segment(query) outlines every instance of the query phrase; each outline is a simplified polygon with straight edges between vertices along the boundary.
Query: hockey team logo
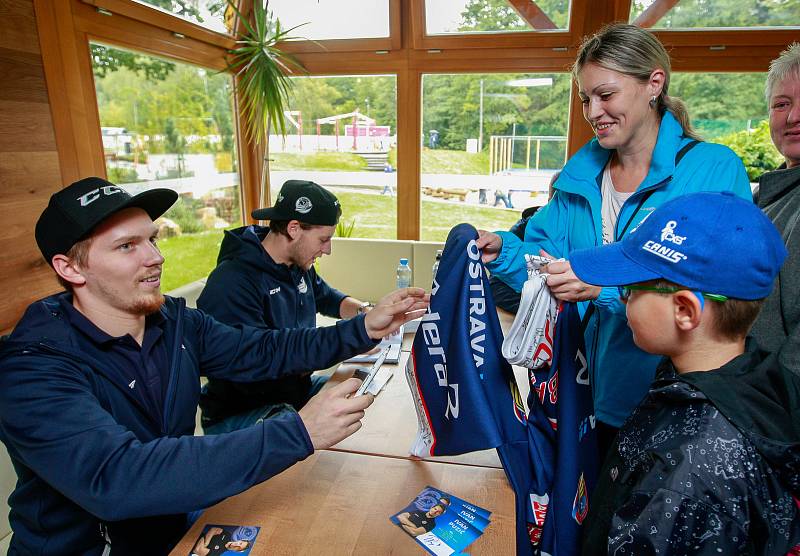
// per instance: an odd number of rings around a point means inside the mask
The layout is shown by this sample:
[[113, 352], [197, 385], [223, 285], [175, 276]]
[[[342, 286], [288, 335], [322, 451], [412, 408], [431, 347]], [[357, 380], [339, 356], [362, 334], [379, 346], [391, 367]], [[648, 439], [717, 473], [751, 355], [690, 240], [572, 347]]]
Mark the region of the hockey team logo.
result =
[[300, 282], [299, 282], [297, 287], [299, 292], [303, 294], [305, 294], [308, 290], [307, 284], [306, 283], [303, 276], [302, 278], [301, 276]]
[[662, 243], [666, 241], [679, 245], [681, 245], [686, 238], [686, 236], [679, 236], [674, 233], [677, 226], [677, 221], [672, 220], [667, 222], [665, 226], [661, 231], [661, 241]]
[[577, 489], [573, 504], [572, 512], [572, 516], [579, 525], [582, 524], [588, 512], [588, 498], [586, 486], [583, 473], [581, 473], [579, 480]]
[[295, 206], [296, 211], [302, 214], [306, 214], [310, 212], [313, 207], [310, 199], [304, 196], [297, 199]]

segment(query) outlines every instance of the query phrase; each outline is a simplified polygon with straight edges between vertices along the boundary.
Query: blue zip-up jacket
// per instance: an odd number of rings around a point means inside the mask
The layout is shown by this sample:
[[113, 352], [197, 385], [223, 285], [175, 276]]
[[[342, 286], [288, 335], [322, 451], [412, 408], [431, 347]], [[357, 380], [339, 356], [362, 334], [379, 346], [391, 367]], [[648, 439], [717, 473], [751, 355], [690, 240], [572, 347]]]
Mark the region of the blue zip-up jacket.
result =
[[[511, 232], [498, 232], [504, 243], [497, 259], [487, 265], [491, 272], [519, 292], [527, 277], [524, 254], [538, 254], [542, 248], [555, 257], [568, 258], [573, 250], [602, 245], [601, 202], [602, 172], [612, 152], [602, 148], [594, 138], [567, 162], [554, 186], [555, 194], [551, 201], [528, 221], [524, 243]], [[692, 139], [684, 136], [680, 125], [671, 113], [667, 111], [662, 119], [648, 175], [621, 208], [616, 229], [616, 240], [633, 230], [649, 213], [669, 199], [699, 191], [731, 191], [745, 199], [753, 199], [743, 162], [728, 148], [719, 144], [697, 143], [675, 167], [676, 154]], [[604, 288], [598, 298], [592, 302], [595, 308], [586, 328], [585, 337], [590, 366], [590, 376], [597, 419], [618, 428], [647, 392], [661, 357], [645, 353], [635, 346], [626, 318], [624, 305], [618, 299], [617, 288]]]
[[[197, 302], [197, 307], [221, 322], [232, 325], [241, 324], [270, 329], [293, 328], [315, 328], [317, 312], [336, 318], [340, 317], [340, 305], [346, 295], [330, 286], [317, 274], [313, 267], [306, 271], [294, 266], [276, 263], [260, 243], [270, 231], [267, 227], [253, 225], [226, 231], [221, 245], [216, 268], [212, 271]], [[210, 379], [206, 390], [201, 396], [202, 424], [206, 427], [230, 416], [275, 403], [288, 403], [299, 409], [307, 402], [311, 385], [310, 373], [318, 368], [307, 368], [308, 373], [272, 380], [244, 383], [214, 378]]]
[[167, 298], [160, 311], [166, 321], [162, 325], [170, 364], [162, 378], [168, 383], [161, 422], [153, 418], [132, 394], [125, 380], [104, 362], [77, 351], [76, 332], [69, 324], [60, 305], [59, 294], [33, 303], [0, 351], [0, 439], [6, 445], [19, 480], [9, 499], [12, 537], [9, 555], [100, 555], [109, 536], [113, 554], [166, 554], [186, 529], [186, 512], [202, 509], [265, 480], [312, 454], [314, 448], [300, 417], [294, 414], [270, 420], [226, 435], [193, 436], [201, 375], [252, 380], [285, 376], [313, 367], [324, 367], [368, 349], [376, 344], [366, 334], [363, 316], [325, 328], [276, 331], [223, 325], [198, 310], [186, 308], [183, 299]]

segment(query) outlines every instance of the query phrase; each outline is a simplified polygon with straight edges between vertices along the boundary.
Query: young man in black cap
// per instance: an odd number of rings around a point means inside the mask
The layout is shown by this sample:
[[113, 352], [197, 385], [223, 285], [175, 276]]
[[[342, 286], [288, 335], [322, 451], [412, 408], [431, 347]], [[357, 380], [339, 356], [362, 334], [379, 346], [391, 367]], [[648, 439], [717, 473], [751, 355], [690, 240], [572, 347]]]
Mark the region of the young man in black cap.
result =
[[186, 530], [188, 512], [204, 508], [271, 477], [319, 449], [330, 446], [356, 431], [372, 396], [352, 397], [361, 382], [353, 378], [316, 396], [297, 414], [288, 414], [228, 435], [193, 436], [201, 375], [260, 381], [328, 365], [370, 348], [378, 340], [427, 307], [424, 290], [411, 288], [388, 295], [367, 315], [340, 322], [326, 329], [277, 331], [224, 325], [199, 311], [186, 308], [183, 300], [161, 295], [160, 286], [163, 259], [157, 247], [154, 220], [173, 204], [178, 195], [163, 188], [133, 196], [101, 178], [86, 178], [53, 195], [35, 227], [39, 249], [68, 290], [32, 304], [0, 351], [0, 438], [6, 446], [19, 479], [10, 498], [11, 554], [67, 555], [136, 554], [165, 555]]
[[[331, 252], [331, 240], [341, 213], [339, 200], [326, 189], [311, 181], [289, 180], [283, 185], [274, 206], [253, 211], [254, 219], [271, 221], [269, 227], [252, 225], [225, 232], [218, 258], [218, 265], [210, 275], [197, 303], [198, 308], [228, 325], [244, 324], [266, 329], [315, 328], [317, 312], [336, 318], [351, 318], [366, 310], [369, 305], [331, 287], [315, 272], [314, 260]], [[201, 395], [202, 425], [206, 434], [216, 434], [239, 429], [282, 412], [299, 410], [323, 385], [328, 376], [312, 375], [313, 367], [307, 373], [254, 383], [212, 378]]]

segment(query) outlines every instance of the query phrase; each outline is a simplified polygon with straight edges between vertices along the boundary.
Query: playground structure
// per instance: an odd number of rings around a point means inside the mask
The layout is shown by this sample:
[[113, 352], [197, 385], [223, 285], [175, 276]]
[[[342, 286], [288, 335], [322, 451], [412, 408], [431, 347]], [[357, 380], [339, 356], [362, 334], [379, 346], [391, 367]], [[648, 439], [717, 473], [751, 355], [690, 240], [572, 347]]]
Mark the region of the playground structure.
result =
[[359, 150], [357, 139], [359, 137], [389, 137], [390, 130], [389, 126], [377, 126], [375, 120], [363, 114], [356, 108], [353, 112], [326, 117], [317, 119], [317, 136], [320, 137], [322, 125], [334, 125], [334, 132], [336, 151], [340, 150], [339, 138], [340, 134], [340, 121], [349, 119], [351, 123], [345, 125], [345, 137], [351, 136], [353, 137], [351, 150], [355, 151]]
[[[489, 175], [508, 174], [514, 172], [526, 172], [560, 168], [567, 161], [566, 136], [524, 136], [516, 135], [514, 136], [491, 136], [489, 146]], [[556, 143], [562, 143], [561, 148]], [[544, 146], [547, 153], [543, 152]], [[518, 147], [518, 143], [524, 144]]]
[[[270, 152], [295, 152], [299, 153], [330, 152], [346, 152], [364, 155], [375, 153], [382, 161], [379, 165], [374, 162], [370, 169], [383, 169], [386, 154], [396, 143], [396, 136], [392, 135], [390, 126], [377, 125], [376, 120], [361, 113], [357, 108], [352, 112], [316, 119], [316, 134], [304, 134], [302, 111], [285, 111], [286, 120], [296, 132], [285, 136], [270, 135]], [[323, 135], [324, 126], [333, 125], [333, 135]]]

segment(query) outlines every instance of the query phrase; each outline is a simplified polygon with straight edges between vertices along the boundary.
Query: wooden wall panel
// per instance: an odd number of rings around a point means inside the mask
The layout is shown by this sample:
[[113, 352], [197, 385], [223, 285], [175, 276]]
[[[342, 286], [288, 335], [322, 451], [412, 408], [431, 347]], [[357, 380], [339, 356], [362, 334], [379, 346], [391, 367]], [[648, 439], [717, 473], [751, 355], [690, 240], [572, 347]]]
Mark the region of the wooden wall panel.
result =
[[0, 268], [0, 288], [3, 292], [0, 302], [0, 333], [6, 333], [12, 328], [29, 303], [57, 290], [58, 286], [52, 271], [42, 258], [35, 243], [34, 234], [35, 223], [50, 195], [62, 186], [61, 173], [32, 0], [4, 0], [0, 5], [0, 74], [4, 78], [0, 82], [0, 185], [2, 189], [0, 240], [1, 263]]

